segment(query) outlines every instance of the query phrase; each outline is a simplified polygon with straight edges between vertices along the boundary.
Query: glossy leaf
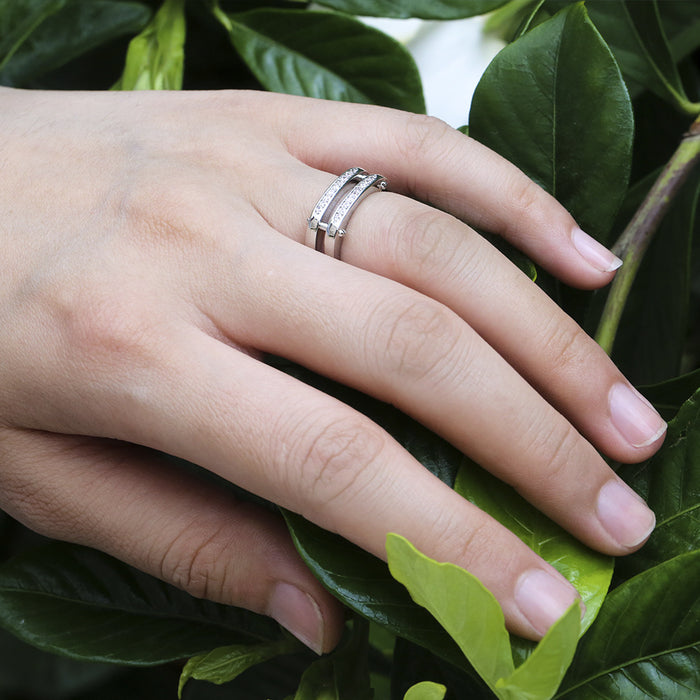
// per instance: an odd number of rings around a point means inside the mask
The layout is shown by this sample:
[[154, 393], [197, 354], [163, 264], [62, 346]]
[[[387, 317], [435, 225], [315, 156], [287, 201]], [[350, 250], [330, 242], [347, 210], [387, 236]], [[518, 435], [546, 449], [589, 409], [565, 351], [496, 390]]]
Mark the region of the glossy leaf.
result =
[[405, 588], [392, 577], [385, 563], [339, 536], [324, 530], [297, 515], [286, 511], [284, 516], [298, 551], [315, 576], [347, 606], [367, 619], [385, 627], [395, 634], [427, 648], [459, 667], [464, 667], [464, 660], [456, 645], [448, 635], [427, 612], [413, 603]]
[[550, 19], [535, 27], [500, 52], [485, 71], [474, 93], [469, 122], [471, 135], [516, 164], [569, 209], [584, 230], [604, 242], [626, 190], [630, 167], [633, 126], [631, 106], [625, 86], [612, 54], [589, 19], [582, 3], [566, 8]]
[[378, 104], [416, 112], [425, 112], [419, 73], [412, 58], [403, 46], [383, 33], [371, 28], [355, 19], [332, 13], [296, 10], [262, 9], [228, 16], [219, 11], [218, 16], [229, 32], [234, 46], [261, 84], [270, 91], [341, 101]]
[[406, 693], [403, 700], [443, 700], [446, 692], [446, 687], [440, 684], [428, 681], [424, 681], [412, 686]]
[[60, 11], [50, 14], [22, 43], [9, 61], [0, 71], [0, 84], [22, 87], [47, 72], [55, 69], [90, 50], [119, 37], [139, 32], [150, 19], [150, 10], [142, 3], [113, 0], [68, 0]]
[[127, 54], [124, 72], [116, 88], [123, 90], [178, 90], [182, 87], [184, 64], [185, 23], [184, 4], [185, 0], [166, 0], [147, 27], [138, 36], [131, 40]]
[[551, 564], [571, 582], [579, 592], [587, 610], [582, 625], [582, 633], [593, 621], [606, 595], [613, 572], [613, 558], [591, 550], [532, 506], [512, 488], [465, 458], [455, 483], [455, 490], [478, 507], [488, 513], [515, 534], [536, 553]]
[[509, 640], [502, 611], [494, 596], [470, 573], [450, 563], [439, 563], [422, 554], [403, 537], [390, 533], [387, 537], [387, 551], [389, 566], [393, 576], [405, 585], [416, 603], [427, 608], [450, 634], [475, 669], [500, 700], [549, 700], [557, 689], [573, 657], [580, 631], [580, 611], [578, 603], [574, 603], [550, 629], [529, 657], [515, 670]]
[[394, 0], [318, 0], [317, 4], [322, 5], [343, 12], [355, 15], [372, 16], [404, 19], [412, 17], [441, 20], [463, 18], [484, 14], [506, 4], [509, 0], [402, 0], [398, 2]]
[[700, 369], [696, 370], [657, 384], [640, 387], [640, 391], [648, 399], [667, 421], [675, 417], [682, 405], [689, 398], [700, 388]]
[[662, 700], [700, 697], [700, 675], [697, 671], [700, 640], [700, 550], [671, 559], [627, 581], [609, 594], [595, 623], [581, 640], [572, 665], [556, 697], [568, 700], [588, 700], [595, 697], [604, 700]]
[[700, 389], [682, 407], [676, 418], [670, 422], [666, 439], [658, 453], [642, 467], [629, 466], [622, 473], [632, 484], [645, 498], [656, 515], [657, 521], [656, 527], [648, 541], [638, 552], [619, 560], [617, 575], [624, 577], [629, 577], [681, 554], [700, 549]]
[[249, 668], [280, 655], [292, 653], [299, 650], [301, 646], [297, 640], [290, 638], [284, 638], [271, 642], [256, 644], [231, 645], [214, 649], [205, 654], [196, 656], [188, 660], [183, 669], [179, 680], [178, 697], [182, 698], [182, 692], [187, 682], [191, 679], [206, 681], [218, 685], [230, 682]]
[[243, 610], [196, 599], [181, 591], [97, 551], [68, 544], [54, 543], [14, 558], [0, 567], [0, 625], [26, 642], [44, 650], [86, 660], [146, 666], [191, 656], [225, 644], [242, 643], [280, 638], [279, 628], [272, 620]]

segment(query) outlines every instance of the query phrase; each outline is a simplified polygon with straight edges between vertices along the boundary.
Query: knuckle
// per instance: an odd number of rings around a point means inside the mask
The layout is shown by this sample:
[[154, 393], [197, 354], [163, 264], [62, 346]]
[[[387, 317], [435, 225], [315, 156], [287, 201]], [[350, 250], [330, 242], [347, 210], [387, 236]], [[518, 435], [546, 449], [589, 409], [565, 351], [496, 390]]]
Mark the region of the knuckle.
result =
[[432, 209], [421, 208], [415, 215], [404, 216], [403, 221], [396, 228], [400, 229], [393, 238], [396, 246], [396, 258], [401, 259], [415, 277], [419, 279], [434, 279], [437, 274], [448, 284], [453, 270], [457, 269], [457, 253], [463, 248], [453, 233], [452, 222], [449, 216]]
[[226, 554], [231, 542], [222, 527], [212, 532], [202, 532], [201, 528], [190, 525], [172, 538], [169, 545], [161, 556], [158, 569], [160, 577], [195, 597], [218, 601], [222, 601], [231, 596], [231, 587], [228, 580], [227, 567], [221, 565], [229, 560]]
[[556, 318], [545, 331], [541, 346], [545, 350], [547, 363], [550, 372], [561, 376], [576, 373], [580, 373], [582, 364], [587, 357], [591, 354], [590, 339], [577, 323], [569, 319]]
[[431, 159], [442, 153], [448, 140], [446, 137], [453, 135], [454, 129], [442, 120], [436, 117], [419, 114], [410, 114], [402, 116], [404, 120], [400, 128], [395, 131], [399, 136], [397, 144], [400, 156], [412, 164], [422, 162], [428, 155]]
[[513, 214], [510, 218], [519, 229], [523, 227], [523, 222], [539, 221], [541, 217], [540, 211], [542, 207], [544, 191], [532, 180], [521, 172], [518, 171], [507, 189], [508, 198], [511, 203]]
[[563, 480], [576, 462], [575, 456], [580, 444], [580, 436], [571, 424], [558, 421], [544, 426], [539, 426], [533, 433], [529, 447], [528, 454], [539, 463], [539, 479], [534, 475], [533, 481], [537, 481], [540, 493], [549, 493], [561, 491]]
[[368, 362], [380, 363], [379, 376], [398, 376], [418, 382], [430, 374], [432, 381], [436, 380], [447, 359], [453, 356], [456, 348], [462, 339], [458, 318], [450, 309], [426, 297], [402, 294], [391, 307], [392, 315], [388, 320], [384, 309], [373, 323], [368, 324], [368, 331], [372, 337], [365, 343], [369, 349]]
[[302, 483], [312, 508], [332, 511], [332, 505], [342, 500], [348, 502], [363, 492], [375, 471], [374, 467], [386, 445], [386, 438], [380, 428], [360, 415], [349, 415], [330, 420], [326, 418], [321, 429], [316, 428], [302, 439], [300, 463], [302, 472]]

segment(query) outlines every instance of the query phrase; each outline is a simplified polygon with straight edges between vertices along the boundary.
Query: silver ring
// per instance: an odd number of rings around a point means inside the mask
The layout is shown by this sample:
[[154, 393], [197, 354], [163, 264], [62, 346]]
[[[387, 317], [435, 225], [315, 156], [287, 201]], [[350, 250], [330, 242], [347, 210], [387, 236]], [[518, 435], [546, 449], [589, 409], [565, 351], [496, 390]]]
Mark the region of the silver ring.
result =
[[[386, 178], [377, 174], [370, 175], [361, 167], [354, 167], [347, 170], [335, 179], [320, 197], [307, 221], [306, 244], [310, 247], [339, 259], [343, 239], [346, 234], [344, 226], [359, 203], [365, 196], [375, 190], [384, 192], [388, 185]], [[327, 246], [332, 240], [332, 250], [328, 250]], [[349, 190], [349, 185], [354, 182], [358, 183]]]
[[335, 179], [320, 197], [307, 221], [308, 227], [306, 239], [306, 244], [318, 251], [323, 252], [323, 233], [327, 228], [327, 223], [324, 219], [331, 205], [348, 183], [362, 178], [366, 176], [367, 172], [363, 169], [359, 167], [354, 167], [347, 170]]

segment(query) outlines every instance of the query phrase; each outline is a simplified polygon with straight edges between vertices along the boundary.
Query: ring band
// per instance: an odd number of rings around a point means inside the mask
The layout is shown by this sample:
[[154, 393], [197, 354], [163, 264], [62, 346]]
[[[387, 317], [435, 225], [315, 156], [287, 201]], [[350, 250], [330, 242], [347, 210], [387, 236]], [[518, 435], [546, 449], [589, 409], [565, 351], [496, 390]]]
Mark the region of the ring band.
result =
[[[308, 226], [306, 244], [339, 260], [343, 239], [346, 234], [345, 226], [351, 215], [362, 199], [373, 191], [385, 191], [388, 185], [387, 179], [378, 174], [369, 174], [361, 167], [354, 167], [347, 170], [335, 179], [320, 197], [307, 221]], [[329, 238], [333, 241], [332, 252], [325, 248]], [[328, 212], [345, 190], [344, 194], [328, 217]], [[353, 182], [357, 183], [347, 192], [348, 185]]]
[[322, 236], [327, 227], [322, 222], [329, 208], [342, 189], [350, 182], [368, 175], [361, 167], [354, 167], [347, 170], [339, 176], [332, 182], [319, 199], [307, 221], [308, 227], [306, 244], [318, 251], [322, 249], [322, 245], [323, 241]]

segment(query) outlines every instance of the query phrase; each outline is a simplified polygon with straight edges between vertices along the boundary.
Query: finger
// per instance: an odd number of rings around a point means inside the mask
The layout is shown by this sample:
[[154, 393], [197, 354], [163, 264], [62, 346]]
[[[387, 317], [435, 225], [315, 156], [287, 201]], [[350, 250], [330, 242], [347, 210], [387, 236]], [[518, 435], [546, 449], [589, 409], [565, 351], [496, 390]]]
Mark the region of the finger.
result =
[[[340, 534], [376, 555], [385, 558], [384, 541], [388, 531], [401, 533], [432, 557], [468, 568], [488, 586], [503, 605], [509, 627], [522, 636], [539, 637], [577, 596], [571, 585], [512, 534], [435, 477], [369, 419], [341, 403], [190, 327], [175, 330], [157, 370], [147, 386], [140, 384], [141, 400], [115, 424], [102, 425], [95, 411], [85, 418], [84, 427], [97, 432], [108, 430], [120, 437], [168, 452], [201, 465], [248, 490], [303, 515], [320, 526]], [[138, 380], [125, 378], [127, 385]]]
[[281, 518], [252, 504], [238, 501], [229, 493], [177, 470], [174, 465], [143, 449], [110, 441], [13, 430], [5, 438], [2, 498], [2, 507], [32, 528], [49, 536], [95, 547], [199, 597], [246, 608], [274, 618], [318, 654], [335, 647], [343, 628], [343, 608], [315, 579], [296, 552]]
[[[278, 127], [289, 150], [302, 161], [318, 169], [338, 173], [355, 164], [388, 177], [392, 188], [448, 211], [479, 228], [500, 234], [565, 282], [583, 288], [596, 288], [608, 283], [622, 261], [580, 229], [572, 217], [555, 199], [534, 183], [517, 168], [494, 152], [435, 118], [361, 105], [350, 105], [299, 100], [297, 110], [272, 110], [280, 116]], [[319, 134], [323, 135], [323, 148], [319, 148]]]
[[[551, 403], [574, 423], [579, 431], [612, 458], [626, 462], [636, 462], [648, 458], [660, 444], [666, 425], [659, 415], [628, 382], [600, 347], [538, 287], [479, 235], [453, 217], [394, 193], [368, 196], [354, 212], [342, 248], [342, 260], [401, 283], [443, 303], [462, 317]], [[257, 205], [272, 226], [303, 243], [304, 237], [303, 223], [314, 203], [333, 176], [288, 163], [285, 179], [296, 184], [278, 195], [273, 206], [254, 195]], [[338, 319], [347, 315], [336, 309]], [[329, 279], [318, 284], [335, 284]]]
[[[393, 404], [437, 432], [503, 480], [511, 484], [531, 502], [593, 548], [622, 555], [639, 546], [650, 535], [654, 515], [624, 483], [616, 477], [588, 441], [473, 330], [445, 306], [392, 281], [340, 263], [307, 248], [285, 241], [291, 252], [279, 261], [250, 266], [265, 273], [251, 276], [244, 286], [251, 294], [248, 314], [235, 325], [247, 332], [228, 327], [226, 309], [210, 308], [209, 313], [225, 332], [244, 332], [244, 343], [284, 356]], [[284, 306], [277, 301], [284, 295]]]

